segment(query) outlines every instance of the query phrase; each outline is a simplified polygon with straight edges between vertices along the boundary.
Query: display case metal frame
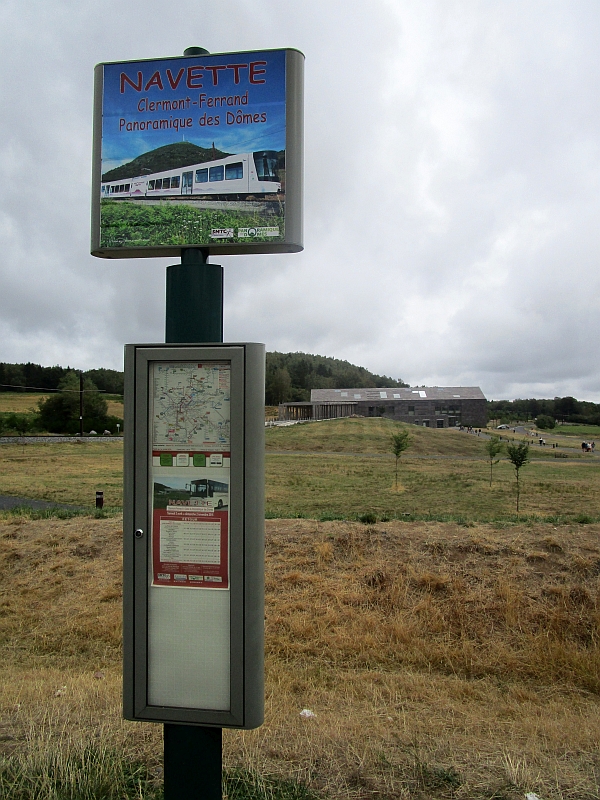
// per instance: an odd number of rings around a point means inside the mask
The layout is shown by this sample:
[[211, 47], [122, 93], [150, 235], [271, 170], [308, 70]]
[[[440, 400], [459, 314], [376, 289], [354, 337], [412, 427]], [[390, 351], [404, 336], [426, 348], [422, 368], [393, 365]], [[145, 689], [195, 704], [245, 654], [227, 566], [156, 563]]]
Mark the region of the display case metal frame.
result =
[[269, 52], [268, 49], [257, 51], [244, 51], [237, 53], [206, 53], [202, 56], [178, 56], [159, 59], [139, 59], [132, 61], [98, 63], [94, 72], [94, 104], [92, 172], [91, 227], [91, 254], [97, 257], [118, 259], [168, 257], [181, 255], [187, 247], [203, 247], [210, 255], [226, 254], [293, 253], [303, 250], [304, 106], [304, 54], [294, 48], [283, 48], [285, 53], [286, 133], [285, 194], [285, 240], [272, 243], [252, 240], [223, 243], [218, 239], [203, 243], [190, 243], [184, 246], [164, 242], [152, 245], [134, 245], [126, 247], [101, 246], [101, 206], [103, 111], [104, 83], [104, 67], [110, 64], [136, 65], [140, 67], [146, 62], [160, 62], [176, 71], [176, 65], [191, 63], [201, 65], [204, 58], [212, 58], [216, 56], [250, 56], [254, 52]]
[[[218, 344], [130, 344], [125, 347], [124, 472], [124, 584], [123, 588], [124, 668], [123, 704], [125, 719], [219, 727], [254, 728], [262, 724], [264, 715], [264, 368], [265, 360], [264, 345], [252, 343]], [[151, 408], [149, 374], [153, 362], [227, 362], [231, 363], [230, 532], [230, 709], [220, 710], [150, 705], [148, 698], [149, 661], [148, 656], [149, 603], [151, 544], [151, 508], [149, 487], [152, 452], [149, 415]], [[208, 589], [178, 589], [175, 591], [212, 591]]]

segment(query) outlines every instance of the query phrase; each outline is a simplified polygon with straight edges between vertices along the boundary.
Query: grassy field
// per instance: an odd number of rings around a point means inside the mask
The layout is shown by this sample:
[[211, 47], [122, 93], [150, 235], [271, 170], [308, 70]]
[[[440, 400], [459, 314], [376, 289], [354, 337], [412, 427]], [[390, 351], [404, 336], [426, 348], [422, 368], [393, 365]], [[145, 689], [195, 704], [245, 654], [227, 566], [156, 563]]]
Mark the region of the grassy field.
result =
[[504, 430], [489, 429], [485, 432], [489, 435], [499, 435], [504, 441], [529, 441], [533, 449], [538, 450], [539, 444], [539, 438], [543, 438], [546, 443], [546, 448], [552, 449], [553, 444], [563, 450], [581, 451], [581, 441], [591, 441], [597, 438], [600, 444], [600, 432], [596, 426], [558, 426], [550, 431], [538, 430], [533, 426], [526, 428], [531, 432], [525, 435], [521, 432], [515, 432], [510, 429]]
[[[233, 228], [236, 234], [239, 227], [279, 227], [281, 238], [284, 234], [284, 213], [272, 214], [264, 204], [256, 203], [255, 211], [221, 210], [166, 201], [160, 204], [146, 205], [139, 203], [103, 200], [101, 208], [101, 247], [121, 247], [158, 245], [209, 244], [211, 228]], [[254, 241], [268, 241], [270, 237], [260, 235], [255, 237]], [[235, 236], [228, 241], [238, 241]]]
[[573, 436], [578, 438], [594, 440], [598, 439], [600, 443], [600, 426], [590, 425], [559, 425], [550, 432], [553, 434], [558, 434], [562, 436]]
[[[515, 483], [513, 467], [505, 458], [494, 469], [493, 484], [489, 486], [489, 465], [484, 452], [484, 439], [452, 430], [439, 431], [409, 426], [412, 444], [400, 460], [398, 491], [394, 484], [394, 459], [388, 448], [392, 423], [382, 419], [350, 419], [280, 428], [267, 429], [266, 487], [267, 517], [305, 517], [319, 519], [355, 519], [370, 513], [380, 520], [409, 517], [471, 521], [512, 520], [515, 512]], [[103, 440], [87, 443], [11, 444], [0, 447], [0, 493], [90, 507], [94, 506], [96, 489], [104, 491], [106, 507], [122, 507], [122, 440]], [[583, 456], [576, 447], [569, 451], [573, 458], [556, 459], [552, 449], [531, 447], [532, 462], [522, 470], [521, 514], [526, 517], [566, 521], [576, 519], [591, 521], [600, 518], [600, 462], [592, 455]]]
[[[266, 432], [267, 453], [275, 451], [334, 452], [360, 454], [387, 454], [391, 452], [389, 443], [391, 434], [397, 428], [409, 431], [411, 441], [407, 456], [454, 456], [458, 458], [475, 457], [485, 457], [484, 446], [486, 439], [455, 428], [440, 430], [393, 422], [383, 418], [366, 418], [356, 417], [282, 427], [268, 428]], [[536, 437], [504, 431], [487, 431], [500, 436], [505, 443], [509, 441], [530, 441], [532, 458], [554, 458], [552, 447], [539, 447]], [[581, 455], [580, 442], [562, 439], [561, 450], [577, 458]], [[550, 438], [544, 433], [545, 440], [551, 445]]]
[[[512, 465], [504, 461], [495, 467], [493, 485], [489, 487], [489, 466], [485, 461], [425, 460], [402, 456], [398, 491], [394, 485], [394, 461], [392, 456], [373, 457], [323, 456], [305, 454], [271, 455], [267, 457], [267, 515], [273, 517], [307, 517], [319, 519], [354, 518], [372, 512], [380, 521], [408, 515], [418, 518], [426, 517], [484, 521], [512, 518], [515, 512], [516, 485]], [[539, 460], [522, 469], [521, 514], [555, 518], [583, 515], [596, 519], [600, 517], [599, 464]]]
[[[600, 660], [598, 650], [599, 526], [501, 526], [397, 521], [369, 526], [358, 523], [275, 519], [267, 522], [266, 579], [266, 723], [259, 731], [224, 731], [224, 759], [228, 774], [249, 776], [243, 785], [262, 782], [261, 792], [237, 795], [262, 799], [306, 797], [298, 781], [321, 798], [364, 800], [368, 798], [515, 800], [529, 790], [545, 800], [599, 798], [597, 753], [600, 742]], [[0, 520], [0, 711], [0, 797], [9, 800], [38, 797], [159, 797], [161, 772], [161, 726], [124, 722], [120, 717], [120, 554], [122, 533], [120, 519], [35, 520], [15, 515]], [[89, 772], [100, 788], [81, 794], [17, 794], [9, 781], [36, 775], [47, 784], [57, 774], [87, 782]], [[304, 720], [299, 713], [306, 707], [316, 716]], [[109, 795], [107, 782], [120, 792]]]
[[105, 507], [122, 507], [122, 470], [123, 444], [121, 439], [99, 439], [92, 442], [9, 444], [0, 446], [0, 494], [46, 500], [92, 508], [95, 504], [95, 490], [104, 491]]
[[[266, 452], [284, 450], [304, 452], [327, 452], [361, 454], [389, 454], [391, 451], [389, 442], [392, 431], [396, 429], [396, 425], [385, 418], [375, 418], [353, 417], [296, 425], [288, 427], [273, 427], [266, 430]], [[481, 456], [483, 450], [480, 438], [455, 429], [438, 430], [409, 425], [399, 425], [409, 431], [411, 439], [409, 453], [420, 455], [436, 455]]]
[[38, 411], [38, 403], [41, 399], [45, 399], [48, 395], [22, 392], [24, 393], [0, 392], [0, 413], [32, 413]]
[[[0, 392], [0, 413], [37, 413], [39, 401], [49, 396], [46, 394]], [[123, 402], [112, 395], [107, 396], [108, 408], [108, 414], [123, 418]]]
[[[394, 479], [394, 459], [390, 452], [390, 436], [395, 424], [385, 419], [353, 418], [267, 430], [267, 515], [274, 517], [304, 516], [319, 519], [354, 518], [370, 513], [382, 520], [408, 516], [486, 521], [511, 518], [514, 513], [516, 485], [512, 466], [505, 457], [494, 469], [493, 484], [489, 485], [490, 470], [484, 448], [485, 439], [455, 429], [437, 430], [405, 425], [411, 436], [410, 448], [401, 456], [398, 491]], [[570, 447], [561, 447], [559, 453], [568, 457], [558, 459], [553, 448], [531, 445], [531, 463], [522, 470], [522, 515], [556, 519], [562, 516], [596, 519], [600, 514], [600, 464], [593, 455], [583, 456], [576, 442]]]
[[[386, 451], [391, 423], [379, 419], [339, 421], [267, 430], [267, 490], [269, 514], [299, 519], [271, 518], [266, 521], [266, 723], [258, 731], [224, 731], [227, 800], [445, 800], [516, 800], [533, 791], [544, 800], [600, 799], [600, 508], [597, 458], [555, 459], [543, 451], [523, 470], [522, 517], [514, 516], [514, 477], [507, 461], [496, 465], [491, 490], [483, 440], [465, 433], [411, 428], [412, 446], [400, 459], [400, 491], [394, 491], [394, 458]], [[161, 798], [162, 726], [123, 722], [120, 707], [122, 517], [37, 518], [34, 512], [2, 512], [0, 522], [0, 800]], [[96, 489], [104, 489], [107, 505], [121, 505], [121, 441], [103, 440], [87, 444], [0, 446], [0, 492], [93, 506]], [[375, 522], [347, 521], [367, 512]]]

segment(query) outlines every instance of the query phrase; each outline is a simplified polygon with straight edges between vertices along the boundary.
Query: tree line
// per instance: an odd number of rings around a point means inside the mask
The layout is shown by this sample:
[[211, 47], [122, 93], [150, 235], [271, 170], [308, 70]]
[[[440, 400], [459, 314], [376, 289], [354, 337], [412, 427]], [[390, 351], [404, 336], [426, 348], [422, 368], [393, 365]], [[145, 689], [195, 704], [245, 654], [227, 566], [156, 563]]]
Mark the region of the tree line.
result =
[[409, 386], [400, 379], [395, 380], [389, 377], [377, 375], [362, 367], [356, 366], [346, 361], [333, 358], [299, 352], [291, 353], [269, 352], [266, 355], [266, 374], [265, 397], [266, 405], [276, 405], [280, 403], [306, 401], [310, 400], [311, 389], [373, 388], [378, 387], [393, 388]]
[[[405, 382], [372, 373], [366, 369], [342, 360], [299, 352], [293, 353], [267, 352], [266, 357], [266, 405], [275, 405], [281, 402], [310, 400], [310, 391], [314, 388], [364, 388], [385, 387], [390, 388], [408, 386]], [[71, 367], [52, 366], [46, 367], [31, 363], [0, 363], [0, 391], [8, 392], [43, 391], [56, 391], [69, 373], [77, 371]], [[108, 394], [123, 395], [124, 372], [108, 369], [95, 369], [83, 371], [84, 378], [92, 381], [97, 389]]]
[[[61, 381], [71, 372], [77, 372], [71, 367], [52, 366], [46, 367], [31, 363], [10, 363], [0, 362], [0, 392], [50, 391], [54, 391], [60, 388]], [[92, 381], [97, 389], [108, 394], [123, 395], [124, 377], [123, 372], [109, 369], [94, 369], [84, 371], [84, 378]]]
[[[401, 380], [375, 374], [364, 368], [339, 359], [299, 352], [283, 353], [274, 351], [266, 353], [266, 371], [265, 400], [267, 405], [276, 405], [282, 402], [309, 401], [311, 389], [382, 388], [405, 387], [409, 385]], [[525, 399], [488, 401], [488, 419], [506, 422], [542, 419], [553, 421], [600, 425], [600, 404], [578, 400], [570, 396], [547, 399]], [[52, 366], [46, 367], [32, 363], [0, 363], [0, 392], [57, 391], [69, 373], [80, 374], [71, 367]], [[84, 371], [84, 379], [92, 382], [95, 388], [106, 394], [123, 396], [124, 373], [116, 370], [100, 368]]]
[[[54, 366], [46, 367], [31, 363], [15, 364], [1, 362], [0, 367], [0, 392], [53, 392], [49, 397], [39, 402], [39, 410], [34, 414], [0, 414], [0, 426], [6, 430], [15, 430], [21, 433], [36, 430], [60, 433], [76, 433], [79, 429], [79, 372], [69, 367]], [[281, 402], [309, 400], [312, 388], [341, 388], [400, 387], [409, 385], [400, 380], [378, 375], [343, 360], [298, 352], [290, 353], [268, 352], [266, 356], [266, 405], [276, 405]], [[84, 430], [94, 429], [100, 432], [106, 429], [116, 433], [117, 422], [122, 426], [122, 419], [107, 415], [105, 394], [123, 396], [124, 372], [107, 369], [96, 369], [84, 371]]]
[[600, 425], [600, 404], [587, 401], [580, 401], [571, 396], [550, 399], [516, 399], [512, 401], [488, 401], [488, 420], [499, 420], [503, 422], [537, 420], [543, 419], [544, 424], [538, 427], [554, 427], [554, 421], [587, 424]]
[[[46, 387], [42, 379], [36, 385], [36, 389], [55, 390], [47, 396], [38, 400], [37, 410], [25, 413], [0, 413], [0, 434], [16, 432], [20, 435], [43, 432], [77, 435], [80, 430], [80, 412], [83, 412], [83, 432], [95, 431], [100, 434], [105, 432], [116, 433], [123, 427], [123, 418], [109, 414], [106, 392], [102, 392], [89, 376], [98, 373], [113, 372], [109, 370], [91, 370], [84, 374], [82, 387], [79, 373], [72, 370], [66, 371], [59, 367], [41, 368], [51, 371], [46, 376]], [[32, 370], [20, 372], [16, 370], [12, 372], [14, 379], [13, 390], [26, 393], [26, 389], [21, 388], [32, 384], [15, 383], [26, 375], [44, 378], [43, 373]], [[56, 386], [47, 386], [48, 382], [53, 382], [58, 370], [64, 371]], [[109, 380], [106, 384], [118, 388], [119, 383]], [[36, 367], [39, 365], [7, 365], [21, 367]], [[111, 391], [111, 394], [122, 394], [122, 375], [121, 373], [121, 393]], [[10, 384], [9, 388], [3, 387], [3, 391], [11, 391]]]

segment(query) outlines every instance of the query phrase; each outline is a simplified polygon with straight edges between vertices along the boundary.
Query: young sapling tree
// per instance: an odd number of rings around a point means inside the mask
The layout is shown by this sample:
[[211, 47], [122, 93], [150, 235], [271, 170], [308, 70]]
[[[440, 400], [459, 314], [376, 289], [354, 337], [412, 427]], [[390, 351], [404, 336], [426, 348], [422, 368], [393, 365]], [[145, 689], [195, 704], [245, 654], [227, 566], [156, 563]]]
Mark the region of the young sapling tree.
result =
[[490, 439], [486, 442], [484, 446], [490, 462], [490, 488], [492, 484], [493, 472], [493, 466], [499, 463], [499, 459], [496, 458], [503, 449], [503, 445], [498, 435], [492, 435]]
[[520, 484], [520, 469], [528, 463], [530, 459], [529, 454], [529, 444], [526, 442], [522, 442], [518, 444], [509, 444], [507, 447], [507, 454], [515, 470], [517, 487], [516, 507], [517, 515], [519, 512]]
[[395, 489], [398, 490], [398, 463], [401, 455], [408, 447], [410, 443], [410, 437], [408, 431], [399, 431], [396, 433], [392, 433], [391, 440], [392, 451], [395, 456]]

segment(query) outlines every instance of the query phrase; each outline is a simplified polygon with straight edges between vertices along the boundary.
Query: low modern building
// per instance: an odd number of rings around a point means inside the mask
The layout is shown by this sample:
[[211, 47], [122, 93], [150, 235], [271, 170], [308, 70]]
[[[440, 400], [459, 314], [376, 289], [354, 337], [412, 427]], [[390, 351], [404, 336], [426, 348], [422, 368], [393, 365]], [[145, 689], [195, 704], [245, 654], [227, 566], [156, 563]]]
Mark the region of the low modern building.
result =
[[457, 427], [485, 427], [487, 423], [486, 399], [479, 387], [413, 387], [403, 388], [312, 389], [310, 402], [300, 403], [287, 403], [279, 405], [279, 420], [322, 420], [354, 415], [370, 417], [384, 417], [398, 421], [436, 428]]

